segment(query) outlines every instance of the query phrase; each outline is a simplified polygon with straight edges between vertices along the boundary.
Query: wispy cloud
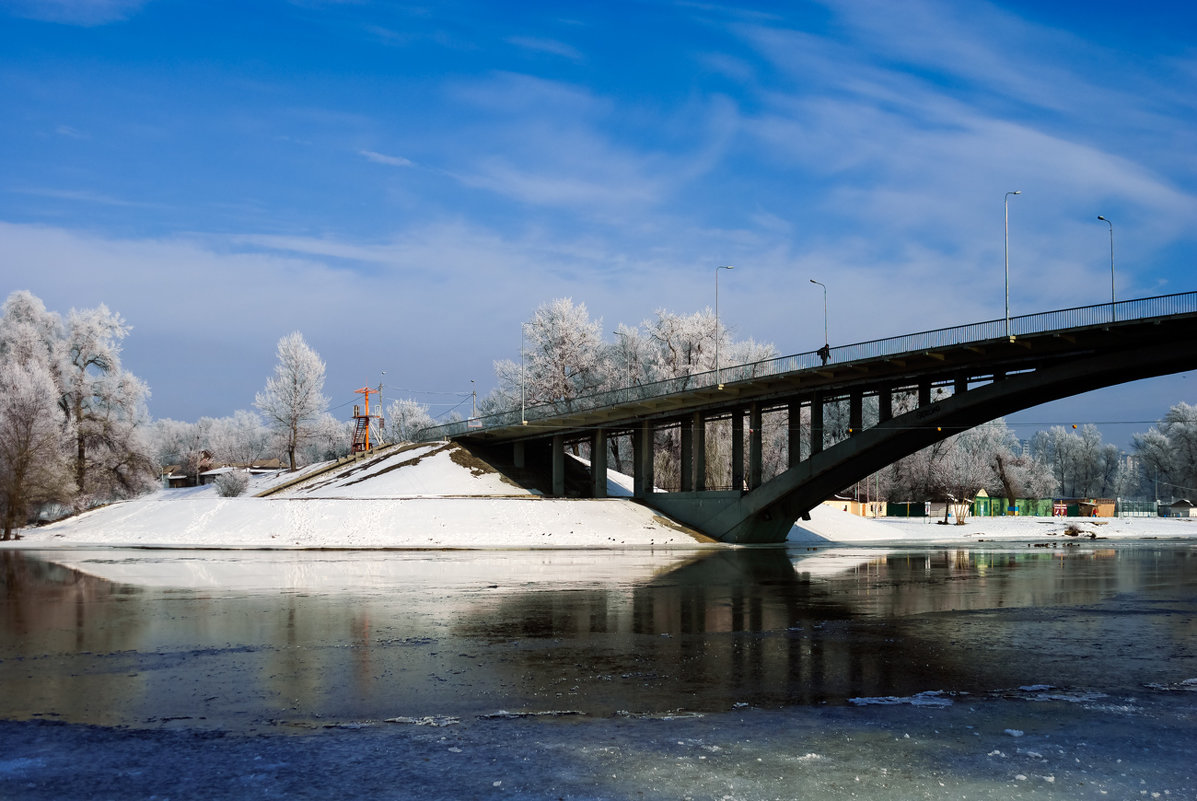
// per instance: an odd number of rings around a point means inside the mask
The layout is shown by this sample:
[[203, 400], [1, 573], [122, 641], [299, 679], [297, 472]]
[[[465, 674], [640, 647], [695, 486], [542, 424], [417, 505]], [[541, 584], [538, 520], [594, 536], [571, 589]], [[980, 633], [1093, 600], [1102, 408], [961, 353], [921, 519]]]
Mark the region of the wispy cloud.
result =
[[413, 163], [408, 159], [398, 156], [389, 155], [363, 149], [358, 151], [361, 156], [374, 163], [397, 167], [406, 167], [413, 166]]
[[89, 139], [89, 135], [71, 126], [65, 125], [58, 125], [55, 129], [55, 133], [61, 136], [68, 138], [80, 140]]
[[88, 27], [102, 25], [123, 20], [140, 10], [150, 0], [7, 0], [0, 8], [16, 16], [43, 21]]
[[576, 62], [583, 61], [583, 55], [577, 48], [562, 42], [552, 39], [520, 36], [506, 38], [507, 43], [524, 50], [558, 56]]
[[85, 203], [119, 207], [155, 207], [159, 204], [129, 200], [89, 190], [69, 190], [46, 188], [17, 188], [10, 190], [21, 194]]

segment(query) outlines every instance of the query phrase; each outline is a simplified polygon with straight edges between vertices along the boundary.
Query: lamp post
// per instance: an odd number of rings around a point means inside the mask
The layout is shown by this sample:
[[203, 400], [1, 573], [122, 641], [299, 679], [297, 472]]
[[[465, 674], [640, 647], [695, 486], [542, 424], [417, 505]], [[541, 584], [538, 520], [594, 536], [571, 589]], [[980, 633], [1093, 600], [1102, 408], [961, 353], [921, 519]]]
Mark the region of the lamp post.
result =
[[718, 284], [719, 270], [725, 269], [730, 270], [735, 268], [730, 265], [724, 265], [715, 267], [715, 355], [716, 377], [716, 384], [719, 389], [723, 388], [720, 378], [719, 343], [720, 337], [718, 306]]
[[627, 334], [619, 331], [613, 331], [612, 333], [623, 338], [625, 350], [627, 353], [627, 375], [626, 394], [625, 399], [630, 402], [630, 390], [632, 383], [632, 356], [631, 351], [627, 344]]
[[525, 343], [526, 327], [527, 323], [521, 322], [521, 345], [520, 349], [521, 363], [521, 425], [527, 425], [525, 413], [526, 409], [526, 390]]
[[825, 348], [829, 348], [828, 325], [827, 288], [825, 284], [814, 279], [810, 279], [811, 283], [822, 287], [824, 296], [825, 338]]
[[1098, 214], [1097, 220], [1107, 222], [1109, 227], [1110, 243], [1111, 286], [1111, 310], [1112, 320], [1116, 320], [1115, 280], [1114, 263], [1114, 239], [1112, 222], [1103, 216]]
[[1021, 190], [1006, 192], [1004, 198], [1005, 222], [1005, 234], [1004, 238], [1005, 244], [1005, 333], [1008, 338], [1010, 334], [1009, 291], [1009, 269], [1008, 246], [1008, 198], [1012, 195], [1021, 195]]
[[472, 379], [470, 380], [471, 386], [471, 419], [476, 417], [476, 381]]

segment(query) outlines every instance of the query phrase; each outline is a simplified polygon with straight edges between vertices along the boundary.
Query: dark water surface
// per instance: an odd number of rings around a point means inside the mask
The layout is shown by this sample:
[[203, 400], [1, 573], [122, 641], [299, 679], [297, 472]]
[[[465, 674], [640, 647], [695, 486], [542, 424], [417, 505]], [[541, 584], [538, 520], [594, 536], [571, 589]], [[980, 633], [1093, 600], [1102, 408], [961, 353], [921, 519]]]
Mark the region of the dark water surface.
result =
[[867, 549], [752, 549], [695, 553], [638, 551], [440, 552], [0, 551], [0, 719], [48, 719], [107, 726], [212, 728], [228, 731], [296, 731], [405, 717], [581, 712], [589, 716], [639, 716], [830, 704], [935, 691], [991, 696], [1031, 685], [1053, 685], [1054, 692], [1113, 693], [1177, 686], [1197, 676], [1197, 549], [1185, 543], [1095, 543], [1052, 549], [1026, 547]]

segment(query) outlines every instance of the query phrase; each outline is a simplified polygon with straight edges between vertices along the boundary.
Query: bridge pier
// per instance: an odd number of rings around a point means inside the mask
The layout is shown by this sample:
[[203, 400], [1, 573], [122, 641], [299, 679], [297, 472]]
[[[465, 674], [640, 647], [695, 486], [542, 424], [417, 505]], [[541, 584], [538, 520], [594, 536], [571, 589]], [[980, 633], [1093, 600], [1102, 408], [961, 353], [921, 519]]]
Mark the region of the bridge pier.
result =
[[749, 466], [748, 489], [755, 489], [761, 485], [763, 476], [763, 416], [760, 402], [753, 402], [749, 407]]
[[642, 499], [653, 493], [654, 473], [654, 440], [655, 430], [651, 421], [643, 420], [633, 436], [634, 484], [633, 494], [635, 498]]
[[564, 437], [558, 433], [551, 438], [552, 496], [560, 498], [565, 496], [565, 452]]
[[741, 492], [744, 488], [744, 418], [742, 409], [737, 408], [732, 411], [731, 419], [732, 423], [731, 485], [733, 490]]
[[679, 422], [680, 438], [680, 461], [679, 465], [680, 483], [681, 492], [690, 492], [693, 488], [693, 430], [686, 420], [682, 418]]
[[787, 435], [787, 467], [794, 468], [801, 460], [801, 402], [797, 400], [790, 400], [787, 405], [787, 424], [788, 428]]
[[591, 450], [591, 470], [593, 481], [593, 498], [604, 498], [608, 497], [607, 486], [607, 478], [608, 462], [607, 458], [608, 438], [607, 429], [595, 429], [592, 437]]
[[854, 436], [860, 433], [863, 427], [863, 393], [859, 390], [855, 390], [850, 393], [849, 400], [849, 435]]
[[823, 451], [824, 443], [824, 394], [820, 392], [814, 394], [811, 400], [811, 408], [810, 455], [813, 456]]
[[878, 392], [878, 422], [883, 423], [893, 418], [893, 392], [892, 388], [887, 386]]

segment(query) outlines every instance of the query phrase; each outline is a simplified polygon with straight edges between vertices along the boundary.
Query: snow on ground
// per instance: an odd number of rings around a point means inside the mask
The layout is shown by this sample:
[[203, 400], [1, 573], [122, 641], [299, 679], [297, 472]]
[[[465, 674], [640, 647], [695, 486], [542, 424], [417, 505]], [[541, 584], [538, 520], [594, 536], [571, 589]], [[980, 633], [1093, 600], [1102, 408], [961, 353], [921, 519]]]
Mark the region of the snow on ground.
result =
[[[455, 445], [436, 443], [398, 449], [343, 464], [318, 465], [308, 469], [309, 478], [266, 497], [220, 498], [212, 486], [166, 491], [104, 507], [42, 527], [26, 530], [16, 548], [123, 546], [185, 548], [391, 548], [424, 549], [711, 547], [708, 540], [626, 498], [631, 479], [611, 471], [609, 483], [611, 498], [602, 500], [548, 499], [515, 485]], [[863, 519], [826, 504], [811, 511], [810, 520], [797, 522], [787, 540], [799, 544], [854, 543], [961, 543], [1008, 540], [1193, 537], [1197, 532], [1197, 521], [1155, 518], [969, 518], [964, 526], [946, 525], [924, 518]], [[283, 485], [294, 476], [255, 477], [250, 493]], [[1064, 534], [1070, 524], [1082, 531], [1075, 537]]]

